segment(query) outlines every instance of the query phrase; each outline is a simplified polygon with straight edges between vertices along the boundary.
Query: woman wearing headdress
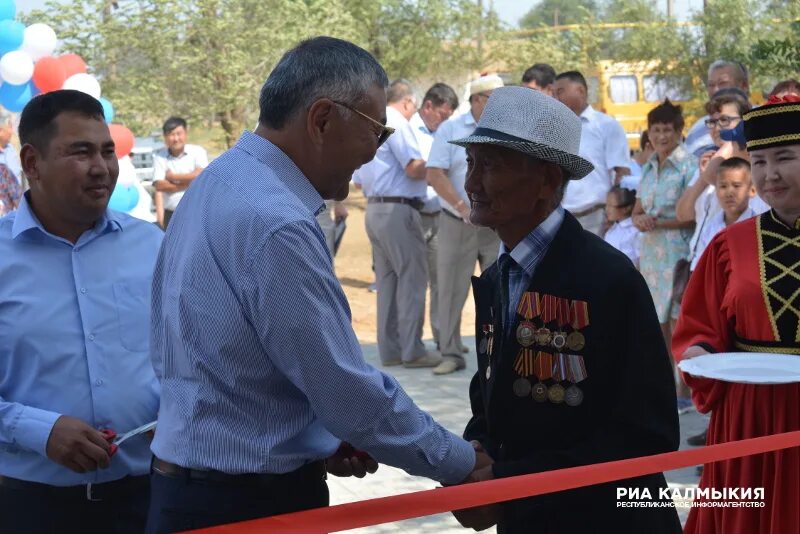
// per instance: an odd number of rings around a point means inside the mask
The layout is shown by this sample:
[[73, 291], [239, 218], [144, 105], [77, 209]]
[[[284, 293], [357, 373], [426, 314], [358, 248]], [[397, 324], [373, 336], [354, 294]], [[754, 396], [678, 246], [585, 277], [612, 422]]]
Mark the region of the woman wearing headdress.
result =
[[[752, 165], [752, 177], [758, 193], [772, 209], [762, 215], [730, 226], [717, 235], [706, 250], [691, 278], [683, 299], [681, 313], [673, 339], [673, 351], [681, 360], [717, 352], [748, 352], [799, 355], [800, 351], [800, 278], [797, 273], [800, 262], [800, 97], [772, 98], [767, 104], [744, 115], [744, 130]], [[741, 533], [778, 534], [800, 532], [800, 447], [712, 463], [705, 468], [699, 487], [720, 491], [726, 488], [763, 488], [765, 507], [693, 507], [684, 530], [688, 533]], [[761, 385], [728, 382], [685, 375], [698, 411], [712, 412], [707, 443], [713, 444], [800, 430], [800, 383]]]

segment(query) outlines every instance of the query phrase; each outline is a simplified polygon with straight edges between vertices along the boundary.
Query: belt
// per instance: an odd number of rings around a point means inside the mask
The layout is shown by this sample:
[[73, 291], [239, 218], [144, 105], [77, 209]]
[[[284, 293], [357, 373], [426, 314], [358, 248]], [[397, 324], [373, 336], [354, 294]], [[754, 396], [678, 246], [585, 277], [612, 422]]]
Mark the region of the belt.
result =
[[91, 483], [83, 485], [69, 486], [58, 486], [0, 476], [0, 487], [15, 490], [34, 491], [42, 493], [58, 498], [78, 500], [100, 501], [117, 497], [124, 497], [149, 486], [149, 476], [144, 475], [140, 476], [127, 476], [114, 481], [102, 483]]
[[800, 355], [800, 347], [796, 344], [783, 344], [779, 342], [770, 341], [752, 340], [747, 339], [736, 336], [734, 340], [734, 347], [745, 352], [783, 354]]
[[605, 204], [598, 204], [591, 207], [581, 211], [571, 211], [572, 215], [577, 218], [579, 218], [588, 215], [597, 211], [605, 208]]
[[316, 482], [326, 479], [326, 470], [324, 461], [318, 461], [307, 464], [294, 471], [283, 474], [261, 474], [257, 473], [239, 474], [230, 474], [213, 470], [202, 470], [185, 468], [154, 457], [151, 468], [154, 473], [171, 478], [181, 478], [189, 480], [216, 482], [229, 485], [246, 486], [260, 486], [264, 487], [276, 484], [285, 484], [289, 482]]
[[425, 203], [420, 198], [414, 198], [395, 196], [373, 196], [368, 198], [368, 203], [396, 203], [408, 205], [417, 210], [421, 210]]

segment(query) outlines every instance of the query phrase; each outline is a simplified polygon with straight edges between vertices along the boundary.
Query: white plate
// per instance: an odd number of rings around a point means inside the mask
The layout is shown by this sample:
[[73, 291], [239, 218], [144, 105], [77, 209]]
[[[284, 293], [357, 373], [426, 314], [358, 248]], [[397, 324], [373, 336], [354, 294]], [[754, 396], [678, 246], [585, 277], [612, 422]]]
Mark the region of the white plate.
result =
[[694, 376], [709, 378], [738, 383], [757, 384], [782, 384], [800, 382], [800, 356], [779, 354], [759, 353], [718, 353], [705, 355], [682, 361], [678, 365], [682, 371]]

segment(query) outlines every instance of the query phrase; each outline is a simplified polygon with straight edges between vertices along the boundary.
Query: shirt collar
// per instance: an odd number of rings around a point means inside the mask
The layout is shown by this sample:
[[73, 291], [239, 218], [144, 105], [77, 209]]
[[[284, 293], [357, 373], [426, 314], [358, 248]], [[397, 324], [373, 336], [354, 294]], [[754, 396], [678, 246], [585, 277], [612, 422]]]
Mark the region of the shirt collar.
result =
[[616, 224], [617, 224], [622, 228], [626, 228], [633, 227], [633, 221], [631, 216], [627, 218], [617, 222]]
[[462, 116], [465, 125], [470, 126], [477, 126], [477, 122], [474, 117], [472, 113], [471, 109], [465, 112]]
[[412, 127], [421, 131], [425, 133], [430, 135], [434, 133], [430, 130], [429, 130], [424, 121], [418, 112], [416, 112], [409, 121]]
[[234, 147], [251, 155], [270, 168], [278, 167], [274, 173], [284, 184], [303, 204], [315, 216], [325, 208], [325, 203], [321, 196], [291, 158], [278, 147], [266, 139], [246, 130]]
[[[57, 239], [61, 239], [46, 230], [36, 216], [30, 205], [29, 199], [30, 191], [28, 191], [23, 196], [17, 209], [12, 228], [12, 239], [16, 239], [20, 235], [31, 230], [38, 230], [43, 234]], [[99, 236], [105, 233], [113, 231], [122, 231], [123, 229], [119, 213], [107, 209], [101, 217], [96, 223], [94, 227], [84, 233], [92, 232]]]
[[591, 105], [587, 105], [587, 106], [580, 115], [581, 121], [586, 120], [585, 121], [589, 122], [593, 119], [597, 112], [595, 111]]
[[[514, 248], [509, 254], [512, 258], [526, 273], [530, 277], [532, 277], [535, 269], [549, 247], [562, 224], [565, 216], [564, 208], [559, 205], [542, 223], [535, 228], [519, 243]], [[509, 253], [505, 244], [501, 242], [498, 257], [505, 253]]]
[[[684, 145], [681, 142], [672, 152], [664, 162], [676, 167], [678, 163], [686, 159], [689, 155]], [[658, 155], [655, 151], [646, 162], [645, 165], [649, 164], [655, 168], [658, 168]]]

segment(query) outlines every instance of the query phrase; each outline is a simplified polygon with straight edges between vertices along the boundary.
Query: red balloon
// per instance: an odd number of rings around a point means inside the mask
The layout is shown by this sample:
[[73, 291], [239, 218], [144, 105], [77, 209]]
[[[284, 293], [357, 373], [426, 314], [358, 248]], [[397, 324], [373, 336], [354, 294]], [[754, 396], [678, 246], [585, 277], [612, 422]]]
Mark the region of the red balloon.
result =
[[75, 74], [87, 72], [87, 66], [83, 59], [77, 54], [70, 53], [59, 56], [58, 59], [64, 68], [67, 78]]
[[130, 154], [133, 148], [135, 141], [133, 133], [125, 126], [117, 124], [109, 124], [109, 128], [111, 136], [115, 143], [115, 151], [118, 158], [122, 158]]
[[40, 58], [35, 64], [34, 73], [32, 79], [35, 86], [43, 93], [60, 89], [64, 83], [67, 77], [66, 71], [61, 61], [57, 58], [48, 56]]

